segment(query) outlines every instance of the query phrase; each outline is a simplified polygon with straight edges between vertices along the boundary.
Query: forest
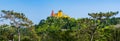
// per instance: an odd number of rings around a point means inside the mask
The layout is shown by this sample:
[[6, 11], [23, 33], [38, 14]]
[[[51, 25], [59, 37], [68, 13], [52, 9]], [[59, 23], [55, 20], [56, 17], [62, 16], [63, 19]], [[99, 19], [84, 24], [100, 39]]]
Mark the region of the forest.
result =
[[79, 18], [75, 19], [77, 18], [67, 17], [62, 17], [58, 18], [58, 17], [49, 16], [45, 19], [39, 20], [41, 21], [37, 24], [34, 24], [31, 20], [26, 17], [24, 13], [21, 13], [10, 10], [6, 11], [8, 10], [1, 10], [0, 19], [0, 23], [3, 22], [9, 21], [9, 23], [3, 24], [0, 25], [0, 41], [120, 41], [120, 17], [116, 17], [116, 16], [119, 12], [118, 11], [112, 12], [114, 11], [104, 12], [95, 12], [91, 13], [91, 12], [88, 13], [89, 17], [85, 18]]

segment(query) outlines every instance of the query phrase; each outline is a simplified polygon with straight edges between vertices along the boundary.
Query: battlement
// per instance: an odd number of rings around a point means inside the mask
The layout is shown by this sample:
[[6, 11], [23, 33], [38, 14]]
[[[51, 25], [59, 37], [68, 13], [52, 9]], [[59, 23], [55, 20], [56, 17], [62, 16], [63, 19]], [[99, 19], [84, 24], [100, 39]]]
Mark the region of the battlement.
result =
[[60, 10], [56, 13], [55, 14], [53, 10], [52, 9], [51, 16], [56, 17], [69, 17], [69, 16], [64, 14], [62, 11], [63, 10]]

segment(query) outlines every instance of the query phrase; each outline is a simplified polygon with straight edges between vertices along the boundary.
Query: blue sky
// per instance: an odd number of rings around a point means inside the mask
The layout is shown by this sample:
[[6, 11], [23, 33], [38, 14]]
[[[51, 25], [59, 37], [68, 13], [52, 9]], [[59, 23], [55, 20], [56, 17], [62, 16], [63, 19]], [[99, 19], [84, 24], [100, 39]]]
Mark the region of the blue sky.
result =
[[[0, 10], [13, 10], [17, 12], [22, 12], [23, 13], [31, 20], [36, 24], [39, 23], [40, 20], [43, 19], [48, 18], [46, 17], [50, 16], [52, 10], [54, 10], [54, 12], [58, 12], [58, 10], [62, 10], [63, 12], [71, 17], [78, 18], [89, 17], [88, 14], [88, 13], [97, 12], [101, 12], [116, 11], [120, 11], [120, 0], [0, 0]], [[117, 16], [118, 18], [120, 15], [119, 13]]]

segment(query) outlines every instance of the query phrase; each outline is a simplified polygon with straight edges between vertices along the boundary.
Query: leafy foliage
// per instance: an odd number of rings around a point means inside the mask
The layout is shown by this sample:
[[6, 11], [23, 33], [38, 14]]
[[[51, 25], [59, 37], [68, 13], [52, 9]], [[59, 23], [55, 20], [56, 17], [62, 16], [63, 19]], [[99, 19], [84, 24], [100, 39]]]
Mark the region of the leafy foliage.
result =
[[[6, 19], [13, 20], [10, 22], [10, 26], [9, 24], [4, 25], [0, 25], [0, 40], [5, 41], [11, 40], [14, 39], [12, 40], [16, 41], [20, 38], [17, 37], [19, 37], [18, 34], [18, 28], [15, 27], [18, 27], [16, 23], [18, 23], [20, 27], [21, 26], [24, 28], [19, 28], [20, 35], [21, 37], [21, 41], [120, 41], [120, 25], [119, 27], [120, 21], [120, 17], [115, 17], [113, 16], [118, 14], [118, 12], [111, 12], [113, 11], [105, 13], [101, 12], [97, 13], [89, 13], [88, 15], [92, 17], [93, 18], [81, 18], [77, 19], [68, 17], [56, 17], [50, 16], [45, 19], [43, 19], [37, 24], [33, 26], [32, 20], [31, 22], [27, 17], [24, 17], [26, 16], [22, 13], [19, 13], [11, 11], [3, 11], [5, 10], [1, 11], [5, 14], [2, 16], [0, 16], [0, 18], [4, 18]], [[15, 21], [15, 22], [13, 21], [14, 19]]]

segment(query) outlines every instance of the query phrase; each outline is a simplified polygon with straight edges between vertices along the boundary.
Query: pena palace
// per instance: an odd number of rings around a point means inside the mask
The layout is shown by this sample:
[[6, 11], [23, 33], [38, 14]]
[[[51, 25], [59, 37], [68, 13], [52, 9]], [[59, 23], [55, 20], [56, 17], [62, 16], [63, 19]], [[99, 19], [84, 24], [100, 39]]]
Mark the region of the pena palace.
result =
[[53, 10], [52, 9], [51, 15], [52, 17], [56, 17], [60, 18], [61, 17], [68, 18], [69, 16], [64, 14], [62, 11], [63, 10], [60, 10], [56, 13], [55, 14]]

